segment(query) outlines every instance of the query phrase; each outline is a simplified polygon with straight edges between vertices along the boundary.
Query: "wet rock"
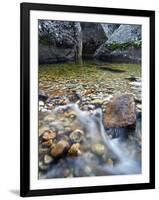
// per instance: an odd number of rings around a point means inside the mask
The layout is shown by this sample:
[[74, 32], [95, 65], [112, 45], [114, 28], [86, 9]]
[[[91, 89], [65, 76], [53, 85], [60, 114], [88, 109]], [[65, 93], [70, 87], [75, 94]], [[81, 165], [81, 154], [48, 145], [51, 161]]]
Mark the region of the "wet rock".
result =
[[131, 77], [125, 78], [125, 79], [130, 81], [133, 82], [138, 80], [138, 78], [133, 75], [129, 76]]
[[45, 141], [41, 144], [44, 146], [49, 147], [51, 146], [53, 142], [52, 139], [50, 139]]
[[39, 163], [39, 169], [43, 171], [46, 171], [48, 169], [48, 165], [44, 164], [41, 160]]
[[68, 155], [73, 156], [77, 156], [80, 151], [80, 144], [78, 143], [74, 143], [76, 144], [73, 144], [70, 148], [68, 152]]
[[56, 116], [52, 114], [48, 115], [44, 118], [44, 121], [51, 122], [55, 120], [56, 118]]
[[74, 103], [80, 100], [81, 100], [81, 98], [79, 94], [75, 92], [71, 93], [73, 94], [68, 95], [68, 98], [70, 102], [74, 102]]
[[135, 108], [135, 104], [133, 95], [127, 94], [122, 94], [124, 95], [119, 95], [115, 96], [108, 102], [106, 107], [106, 111], [104, 114], [104, 126], [107, 128], [111, 128], [128, 127], [132, 127], [135, 125], [136, 119]]
[[42, 136], [43, 139], [46, 140], [54, 139], [56, 137], [56, 133], [51, 130], [47, 130], [49, 131], [45, 131]]
[[109, 157], [106, 163], [108, 166], [113, 167], [113, 160], [110, 158]]
[[84, 173], [88, 176], [90, 176], [92, 172], [92, 168], [88, 165], [84, 167]]
[[51, 150], [51, 154], [54, 158], [55, 157], [61, 156], [64, 152], [68, 150], [70, 145], [69, 144], [67, 141], [63, 140], [60, 141], [56, 144], [55, 145]]
[[141, 87], [141, 82], [132, 82], [128, 84], [130, 84], [130, 85], [135, 87], [136, 88]]
[[53, 160], [53, 159], [50, 155], [46, 154], [44, 157], [44, 163], [46, 164], [50, 164]]
[[84, 136], [84, 132], [81, 130], [77, 129], [70, 134], [70, 138], [73, 142], [78, 143], [79, 143], [83, 140]]
[[48, 96], [44, 91], [40, 90], [39, 89], [38, 96], [40, 101], [46, 101], [48, 98]]
[[65, 129], [65, 133], [68, 134], [66, 133], [71, 133], [72, 131], [71, 127], [66, 126]]
[[91, 104], [97, 105], [101, 105], [103, 102], [103, 100], [101, 99], [96, 99], [92, 101], [91, 100]]
[[136, 103], [141, 104], [142, 100], [141, 101], [141, 97], [135, 96], [134, 99]]
[[70, 171], [69, 169], [65, 169], [63, 173], [64, 177], [70, 177], [71, 172]]
[[39, 151], [38, 149], [39, 155], [43, 155], [48, 153], [49, 152], [49, 148], [44, 147], [46, 148], [39, 147]]
[[139, 111], [143, 110], [142, 109], [142, 105], [141, 104], [137, 104], [136, 106]]
[[41, 136], [45, 131], [49, 131], [49, 127], [47, 126], [43, 126], [39, 128], [39, 136]]
[[95, 108], [95, 106], [90, 104], [89, 106], [88, 104], [88, 109], [90, 110], [94, 110]]
[[92, 152], [100, 156], [106, 153], [106, 149], [104, 145], [99, 143], [96, 143], [92, 145], [91, 148]]
[[94, 91], [94, 89], [86, 89], [85, 91], [84, 89], [83, 95], [87, 95], [88, 97], [88, 95], [93, 93]]

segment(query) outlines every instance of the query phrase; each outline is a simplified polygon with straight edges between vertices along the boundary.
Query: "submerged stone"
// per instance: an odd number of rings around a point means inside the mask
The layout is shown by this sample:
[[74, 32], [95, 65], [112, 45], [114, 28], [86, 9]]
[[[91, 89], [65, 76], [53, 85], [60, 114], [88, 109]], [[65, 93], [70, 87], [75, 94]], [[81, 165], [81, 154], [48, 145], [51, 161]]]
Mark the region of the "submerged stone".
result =
[[50, 164], [53, 160], [53, 159], [50, 155], [46, 154], [44, 157], [44, 163], [46, 164]]
[[56, 137], [56, 133], [51, 130], [48, 130], [47, 132], [46, 130], [42, 136], [43, 139], [46, 140], [54, 139]]
[[63, 154], [64, 152], [65, 151], [69, 149], [69, 143], [67, 141], [63, 140], [59, 141], [56, 145], [55, 144], [51, 150], [51, 154], [53, 157], [57, 157]]
[[103, 155], [106, 151], [106, 149], [104, 145], [99, 143], [95, 143], [97, 144], [94, 144], [91, 146], [92, 152], [100, 156]]
[[80, 151], [80, 144], [78, 143], [76, 143], [72, 145], [68, 152], [69, 155], [72, 156], [77, 156], [79, 151]]
[[82, 141], [84, 137], [84, 132], [81, 130], [77, 129], [70, 134], [70, 138], [73, 142], [78, 143]]

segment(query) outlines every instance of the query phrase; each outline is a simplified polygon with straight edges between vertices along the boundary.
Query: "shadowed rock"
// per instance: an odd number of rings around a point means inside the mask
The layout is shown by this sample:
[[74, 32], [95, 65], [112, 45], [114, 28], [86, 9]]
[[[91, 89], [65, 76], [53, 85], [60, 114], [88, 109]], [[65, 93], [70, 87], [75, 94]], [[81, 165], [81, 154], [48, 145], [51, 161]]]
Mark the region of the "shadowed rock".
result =
[[76, 60], [81, 59], [82, 53], [82, 38], [81, 27], [79, 22], [69, 22], [59, 21], [43, 20], [39, 20], [39, 62], [40, 64], [45, 63], [54, 63], [68, 61]]

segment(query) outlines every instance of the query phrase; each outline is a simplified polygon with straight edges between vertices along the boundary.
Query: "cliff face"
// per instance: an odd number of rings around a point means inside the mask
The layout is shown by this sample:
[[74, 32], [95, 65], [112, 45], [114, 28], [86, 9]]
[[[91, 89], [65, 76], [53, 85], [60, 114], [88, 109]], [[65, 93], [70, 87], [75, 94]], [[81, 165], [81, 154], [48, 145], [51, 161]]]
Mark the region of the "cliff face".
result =
[[106, 24], [95, 23], [77, 22], [52, 21], [48, 20], [39, 20], [39, 63], [53, 63], [69, 61], [79, 61], [83, 58], [94, 58], [106, 61], [141, 62], [141, 26], [133, 25]]
[[126, 61], [137, 62], [141, 62], [141, 26], [137, 25], [121, 25], [110, 35], [109, 39], [98, 48], [95, 53], [94, 56], [99, 59], [109, 61], [123, 61], [128, 62]]
[[96, 50], [97, 49], [108, 39], [107, 34], [105, 34], [103, 27], [98, 23], [87, 23], [83, 22], [81, 23], [82, 33], [82, 38], [83, 48], [82, 53], [83, 57], [87, 57], [88, 58], [93, 57]]
[[39, 23], [39, 63], [51, 63], [62, 62], [70, 60], [70, 61], [76, 59], [80, 58], [82, 55], [82, 37], [81, 28], [80, 23], [76, 22], [72, 22], [52, 21], [46, 21], [40, 20]]

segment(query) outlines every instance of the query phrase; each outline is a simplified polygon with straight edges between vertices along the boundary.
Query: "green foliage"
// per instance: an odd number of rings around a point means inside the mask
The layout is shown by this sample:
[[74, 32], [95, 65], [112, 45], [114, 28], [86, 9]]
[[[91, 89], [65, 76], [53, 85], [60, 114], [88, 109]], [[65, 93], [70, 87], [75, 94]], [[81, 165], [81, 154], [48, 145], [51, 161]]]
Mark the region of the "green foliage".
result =
[[133, 42], [119, 43], [112, 43], [107, 46], [108, 49], [112, 51], [118, 49], [124, 50], [128, 48], [128, 47], [141, 48], [141, 41], [133, 41]]

